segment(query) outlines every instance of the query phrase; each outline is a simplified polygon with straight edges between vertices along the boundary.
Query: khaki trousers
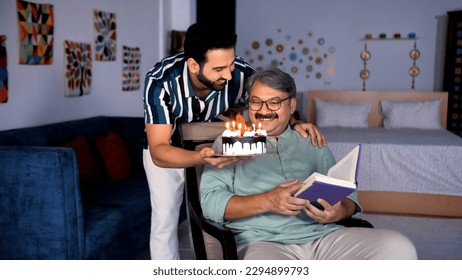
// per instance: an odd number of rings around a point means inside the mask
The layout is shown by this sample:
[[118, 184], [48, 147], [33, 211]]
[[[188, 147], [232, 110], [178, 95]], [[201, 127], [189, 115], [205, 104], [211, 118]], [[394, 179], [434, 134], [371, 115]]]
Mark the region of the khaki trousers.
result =
[[417, 259], [417, 255], [416, 250], [412, 242], [405, 236], [399, 232], [385, 229], [365, 228], [342, 228], [306, 244], [284, 244], [273, 242], [254, 242], [237, 246], [239, 259], [254, 260], [262, 260], [266, 259], [279, 260], [361, 260], [367, 259], [386, 260], [397, 260], [408, 259], [413, 260]]

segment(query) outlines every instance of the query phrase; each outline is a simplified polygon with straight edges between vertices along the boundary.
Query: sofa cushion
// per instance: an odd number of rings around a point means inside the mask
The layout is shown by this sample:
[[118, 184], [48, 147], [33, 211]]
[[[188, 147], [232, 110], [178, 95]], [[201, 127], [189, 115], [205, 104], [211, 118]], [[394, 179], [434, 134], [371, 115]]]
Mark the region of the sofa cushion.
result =
[[96, 145], [98, 149], [100, 155], [103, 161], [107, 171], [110, 178], [114, 180], [118, 180], [125, 179], [129, 174], [131, 170], [132, 163], [128, 152], [125, 144], [118, 134], [112, 131], [110, 131], [107, 135], [103, 136], [98, 136], [96, 139]]
[[79, 176], [81, 183], [88, 183], [101, 177], [101, 172], [93, 154], [87, 141], [83, 136], [79, 135], [74, 139], [70, 142], [62, 144], [61, 147], [67, 147], [72, 148], [75, 152], [77, 159], [78, 166], [79, 170]]

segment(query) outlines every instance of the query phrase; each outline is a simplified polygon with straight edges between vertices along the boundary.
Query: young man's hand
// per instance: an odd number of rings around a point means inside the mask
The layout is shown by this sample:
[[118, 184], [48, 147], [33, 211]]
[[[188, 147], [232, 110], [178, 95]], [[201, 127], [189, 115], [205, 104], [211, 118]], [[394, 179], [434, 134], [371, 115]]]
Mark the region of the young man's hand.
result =
[[218, 168], [222, 168], [226, 166], [234, 164], [240, 161], [241, 160], [250, 158], [250, 156], [217, 156], [215, 151], [211, 148], [206, 147], [206, 148], [201, 149], [200, 154], [203, 159], [205, 163], [209, 164]]
[[326, 139], [325, 139], [323, 134], [318, 130], [316, 126], [310, 123], [297, 122], [293, 124], [292, 125], [293, 129], [299, 133], [302, 137], [307, 138], [308, 136], [311, 138], [311, 142], [313, 146], [323, 147], [327, 145]]

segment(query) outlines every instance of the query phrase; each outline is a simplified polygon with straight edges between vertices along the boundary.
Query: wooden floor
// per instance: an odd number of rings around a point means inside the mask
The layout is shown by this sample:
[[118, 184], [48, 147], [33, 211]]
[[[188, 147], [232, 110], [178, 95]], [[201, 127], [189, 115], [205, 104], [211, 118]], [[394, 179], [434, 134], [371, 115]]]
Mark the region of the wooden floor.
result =
[[179, 227], [178, 231], [179, 239], [179, 247], [180, 259], [183, 260], [194, 260], [195, 258], [194, 253], [192, 247], [190, 235], [189, 221], [187, 220], [186, 220], [180, 224]]

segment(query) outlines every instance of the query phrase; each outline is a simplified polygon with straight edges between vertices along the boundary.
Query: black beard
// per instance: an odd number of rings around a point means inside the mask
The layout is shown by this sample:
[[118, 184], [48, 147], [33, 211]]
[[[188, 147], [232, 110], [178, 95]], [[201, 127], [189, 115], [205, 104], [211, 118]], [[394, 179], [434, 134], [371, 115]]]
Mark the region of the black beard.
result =
[[256, 113], [255, 116], [256, 119], [260, 119], [271, 118], [278, 119], [278, 115], [275, 113], [267, 114], [263, 115], [265, 114]]
[[224, 84], [220, 86], [216, 85], [204, 75], [203, 76], [202, 68], [196, 76], [199, 81], [208, 88], [213, 90], [216, 91], [220, 91], [226, 86], [227, 82], [226, 79]]

